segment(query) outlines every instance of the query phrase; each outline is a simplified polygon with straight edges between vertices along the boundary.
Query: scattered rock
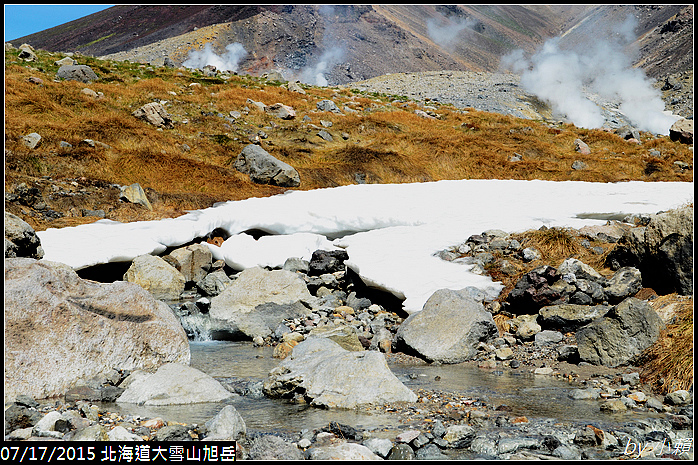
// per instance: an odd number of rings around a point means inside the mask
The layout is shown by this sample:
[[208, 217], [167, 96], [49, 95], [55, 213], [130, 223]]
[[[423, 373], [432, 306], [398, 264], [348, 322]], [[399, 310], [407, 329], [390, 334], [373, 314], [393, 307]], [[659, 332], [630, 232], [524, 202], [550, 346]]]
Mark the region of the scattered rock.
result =
[[85, 65], [64, 65], [59, 68], [56, 75], [57, 79], [66, 80], [74, 80], [86, 83], [90, 83], [99, 79], [99, 78], [89, 66]]
[[248, 144], [242, 151], [236, 160], [234, 165], [237, 170], [243, 173], [248, 174], [253, 182], [261, 184], [271, 184], [286, 187], [296, 187], [300, 185], [300, 178], [298, 173], [294, 168], [270, 155], [266, 150], [255, 144]]
[[152, 211], [153, 210], [152, 206], [140, 184], [135, 183], [129, 186], [125, 186], [121, 187], [120, 192], [120, 199], [132, 203], [141, 205]]
[[[575, 151], [576, 151], [583, 155], [589, 155], [591, 152], [588, 145], [585, 143], [580, 139], [575, 139], [574, 143], [575, 145]], [[574, 168], [577, 169], [581, 169], [579, 168]]]
[[32, 149], [36, 148], [39, 144], [42, 138], [39, 134], [34, 132], [22, 137], [22, 141], [24, 145], [30, 149]]
[[161, 104], [156, 102], [152, 102], [144, 105], [132, 113], [133, 116], [157, 127], [162, 128], [174, 128], [172, 118]]

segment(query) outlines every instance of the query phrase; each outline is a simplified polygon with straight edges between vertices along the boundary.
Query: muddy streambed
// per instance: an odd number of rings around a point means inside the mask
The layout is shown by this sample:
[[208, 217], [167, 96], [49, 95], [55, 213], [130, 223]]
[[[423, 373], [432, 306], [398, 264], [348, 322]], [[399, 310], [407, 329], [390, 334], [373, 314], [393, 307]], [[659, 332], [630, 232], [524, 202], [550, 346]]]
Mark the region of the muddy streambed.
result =
[[[229, 386], [257, 386], [257, 390], [245, 395], [239, 395], [220, 403], [152, 407], [124, 404], [110, 404], [107, 409], [144, 417], [160, 417], [167, 421], [202, 424], [214, 417], [226, 404], [232, 404], [240, 413], [246, 423], [248, 431], [294, 433], [322, 428], [334, 421], [360, 430], [387, 433], [409, 427], [409, 418], [388, 409], [326, 410], [262, 397], [259, 384], [280, 361], [272, 357], [273, 347], [256, 347], [249, 342], [208, 341], [202, 342], [191, 342], [191, 366], [208, 374]], [[655, 413], [630, 411], [622, 414], [611, 414], [600, 411], [598, 400], [574, 400], [569, 397], [570, 390], [585, 387], [580, 383], [550, 376], [535, 375], [520, 370], [502, 369], [483, 369], [471, 364], [436, 365], [393, 363], [389, 357], [389, 365], [394, 374], [408, 387], [418, 393], [423, 390], [464, 395], [492, 406], [506, 406], [508, 414], [524, 416], [531, 420], [546, 418], [568, 423], [593, 423], [599, 426], [616, 424], [643, 417], [658, 417]]]

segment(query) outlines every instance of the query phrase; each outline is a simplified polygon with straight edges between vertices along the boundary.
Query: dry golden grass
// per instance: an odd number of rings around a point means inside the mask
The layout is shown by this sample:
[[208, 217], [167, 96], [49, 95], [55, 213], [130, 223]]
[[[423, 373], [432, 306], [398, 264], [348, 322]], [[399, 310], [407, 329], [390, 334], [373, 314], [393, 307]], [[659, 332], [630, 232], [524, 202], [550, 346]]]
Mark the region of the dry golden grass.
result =
[[[693, 384], [693, 298], [678, 300], [674, 321], [667, 325], [666, 329], [662, 331], [658, 340], [640, 356], [640, 360], [642, 364], [641, 378], [660, 392], [664, 394], [680, 389], [689, 390]], [[661, 296], [657, 299], [670, 299], [677, 300], [677, 295]]]
[[542, 229], [531, 231], [528, 236], [528, 244], [537, 249], [545, 256], [547, 260], [553, 263], [557, 263], [569, 258], [577, 255], [583, 248], [571, 230], [565, 228], [553, 227], [552, 228]]
[[[363, 178], [366, 182], [397, 183], [433, 181], [444, 179], [531, 179], [611, 182], [630, 180], [659, 181], [692, 181], [692, 170], [680, 171], [673, 166], [674, 160], [692, 164], [692, 151], [664, 137], [643, 136], [642, 145], [633, 144], [605, 131], [580, 129], [570, 125], [551, 127], [544, 123], [470, 109], [464, 111], [445, 105], [438, 108], [439, 119], [424, 119], [413, 112], [419, 106], [413, 102], [390, 102], [393, 97], [362, 94], [348, 89], [306, 87], [306, 94], [291, 92], [276, 83], [244, 75], [224, 79], [205, 77], [201, 73], [79, 57], [81, 63], [91, 65], [101, 79], [89, 85], [71, 81], [53, 82], [60, 55], [37, 51], [39, 62], [28, 65], [17, 60], [15, 52], [7, 53], [5, 82], [6, 182], [15, 175], [50, 176], [59, 180], [81, 176], [119, 184], [138, 182], [162, 196], [189, 193], [208, 196], [211, 202], [274, 194], [283, 189], [253, 184], [231, 166], [236, 157], [261, 129], [270, 136], [259, 143], [270, 153], [295, 167], [301, 175], [301, 190], [352, 184]], [[175, 123], [175, 129], [160, 130], [134, 118], [131, 113], [145, 103], [164, 100]], [[280, 120], [255, 108], [247, 99], [269, 104], [283, 103], [294, 108], [298, 116], [292, 121]], [[359, 112], [340, 115], [315, 110], [317, 101], [330, 97], [341, 107], [347, 105]], [[42, 135], [42, 145], [31, 151], [22, 145], [21, 138], [32, 131]], [[321, 119], [334, 124], [328, 129], [335, 141], [326, 142], [317, 137]], [[110, 149], [90, 149], [77, 147], [82, 139], [92, 139], [110, 145]], [[592, 148], [592, 155], [582, 156], [574, 151], [574, 139], [582, 139]], [[97, 100], [81, 93], [86, 86], [104, 95]], [[237, 123], [224, 120], [232, 110], [244, 112]], [[579, 158], [589, 166], [584, 170], [571, 170], [571, 164]], [[649, 148], [662, 151], [662, 159], [650, 158]], [[74, 149], [59, 150], [60, 140], [72, 143]], [[42, 78], [42, 86], [27, 82], [30, 76]], [[520, 162], [508, 161], [515, 153], [523, 156]], [[303, 116], [310, 116], [311, 123], [303, 122]]]
[[[575, 258], [592, 267], [602, 275], [608, 277], [614, 273], [607, 267], [605, 258], [615, 246], [611, 243], [590, 239], [580, 236], [573, 229], [555, 228], [551, 228], [543, 230], [531, 230], [520, 233], [512, 234], [511, 238], [518, 240], [524, 248], [529, 247], [537, 249], [541, 254], [541, 258], [527, 263], [511, 259], [510, 264], [517, 268], [517, 272], [513, 275], [504, 273], [494, 262], [485, 268], [494, 280], [502, 283], [504, 287], [500, 295], [500, 299], [506, 298], [521, 277], [534, 269], [544, 265], [559, 267], [563, 261], [569, 258]], [[590, 247], [600, 247], [604, 250], [604, 254], [598, 254], [592, 251]], [[582, 246], [582, 240], [589, 240], [590, 248]]]

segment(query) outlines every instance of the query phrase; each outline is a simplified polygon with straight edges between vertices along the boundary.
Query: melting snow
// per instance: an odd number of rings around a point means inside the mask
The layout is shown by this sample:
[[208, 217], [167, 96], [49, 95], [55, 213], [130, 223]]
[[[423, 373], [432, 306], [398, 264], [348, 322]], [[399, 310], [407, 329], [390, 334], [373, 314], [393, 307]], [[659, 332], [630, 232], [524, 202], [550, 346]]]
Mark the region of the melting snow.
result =
[[[693, 183], [645, 182], [606, 183], [499, 180], [457, 180], [426, 183], [355, 185], [308, 191], [290, 191], [282, 195], [228, 202], [171, 219], [130, 223], [101, 220], [91, 224], [38, 232], [47, 260], [62, 262], [76, 269], [109, 262], [129, 261], [141, 254], [157, 254], [172, 246], [177, 246], [206, 235], [216, 228], [222, 228], [232, 235], [220, 248], [209, 244], [215, 259], [224, 259], [229, 266], [239, 270], [254, 266], [280, 267], [289, 256], [308, 260], [315, 249], [346, 248], [350, 258], [347, 265], [359, 274], [367, 284], [386, 290], [405, 300], [403, 306], [407, 312], [419, 311], [434, 291], [444, 288], [459, 289], [473, 285], [494, 298], [503, 286], [487, 277], [471, 273], [472, 266], [444, 261], [434, 256], [437, 251], [463, 242], [471, 235], [493, 228], [514, 232], [546, 226], [578, 227], [606, 222], [593, 217], [617, 217], [633, 213], [653, 213], [681, 206], [693, 201]], [[272, 233], [256, 241], [243, 231], [258, 229]], [[327, 238], [344, 235], [332, 241]]]

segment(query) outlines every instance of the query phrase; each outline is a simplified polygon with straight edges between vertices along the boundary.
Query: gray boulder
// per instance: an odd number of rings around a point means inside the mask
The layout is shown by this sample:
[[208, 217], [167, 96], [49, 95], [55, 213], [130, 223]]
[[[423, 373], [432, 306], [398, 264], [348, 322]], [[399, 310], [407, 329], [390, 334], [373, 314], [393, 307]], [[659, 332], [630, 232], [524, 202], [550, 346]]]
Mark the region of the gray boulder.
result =
[[217, 270], [210, 273], [196, 283], [197, 288], [202, 291], [205, 295], [212, 296], [217, 296], [232, 282], [225, 272], [222, 270]]
[[544, 307], [539, 310], [539, 316], [538, 320], [543, 328], [557, 330], [563, 332], [567, 332], [576, 331], [596, 319], [605, 316], [611, 308], [610, 306], [602, 305], [591, 306], [587, 305], [565, 304]]
[[186, 280], [184, 276], [175, 268], [160, 257], [146, 254], [135, 258], [125, 274], [123, 278], [124, 281], [137, 284], [152, 294], [156, 299], [167, 300], [178, 300], [185, 288]]
[[89, 83], [99, 79], [95, 72], [87, 65], [64, 65], [59, 68], [57, 72], [57, 78], [64, 80], [75, 80], [85, 83]]
[[63, 58], [54, 62], [55, 65], [60, 67], [61, 66], [71, 65], [75, 65], [78, 63], [72, 58], [67, 56]]
[[33, 228], [27, 223], [20, 218], [8, 212], [5, 212], [5, 222], [4, 226], [5, 234], [5, 258], [25, 257], [39, 259], [43, 258], [44, 254], [43, 248], [41, 247], [40, 240]]
[[157, 127], [164, 128], [170, 128], [174, 127], [172, 121], [171, 115], [169, 115], [163, 106], [159, 103], [155, 102], [151, 102], [140, 107], [132, 113], [133, 116]]
[[188, 339], [179, 322], [167, 305], [155, 299], [140, 287], [130, 283], [120, 281], [104, 284], [81, 279], [68, 265], [25, 258], [5, 259], [5, 400], [12, 400], [21, 393], [39, 399], [63, 394], [82, 380], [108, 374], [115, 370], [154, 369], [166, 362], [189, 363], [190, 356]]
[[324, 99], [317, 103], [316, 106], [317, 110], [322, 111], [327, 111], [335, 113], [341, 114], [341, 111], [332, 100], [326, 99]]
[[285, 461], [290, 461], [301, 460], [304, 458], [299, 448], [292, 443], [272, 434], [267, 434], [255, 437], [250, 443], [249, 451], [246, 459], [260, 461], [264, 460]]
[[605, 282], [605, 278], [601, 275], [592, 267], [577, 259], [570, 258], [566, 260], [558, 267], [557, 271], [559, 275], [565, 277], [565, 275], [574, 275], [574, 279], [583, 279], [598, 282]]
[[298, 274], [284, 270], [267, 271], [259, 267], [253, 267], [242, 271], [232, 283], [221, 293], [211, 299], [211, 306], [209, 312], [210, 317], [218, 320], [225, 321], [227, 325], [237, 327], [239, 332], [247, 338], [264, 337], [271, 336], [280, 323], [286, 318], [294, 318], [307, 315], [311, 311], [302, 303], [314, 300], [307, 288], [306, 284]]
[[457, 425], [452, 425], [446, 428], [446, 432], [442, 439], [446, 442], [448, 448], [465, 448], [469, 447], [475, 438], [476, 434], [476, 431], [474, 427], [466, 424], [455, 424]]
[[231, 405], [227, 405], [213, 418], [207, 421], [205, 425], [209, 431], [205, 440], [222, 440], [229, 441], [242, 439], [246, 434], [247, 430], [244, 420], [238, 411]]
[[642, 274], [637, 268], [631, 267], [623, 267], [615, 272], [613, 276], [607, 281], [604, 291], [609, 303], [614, 304], [621, 302], [622, 300], [635, 294], [642, 288]]
[[632, 297], [626, 299], [608, 312], [604, 318], [595, 321], [577, 331], [576, 338], [580, 359], [585, 362], [612, 367], [623, 365], [639, 354], [657, 340], [660, 332], [665, 326], [663, 321], [647, 302]]
[[166, 363], [158, 368], [154, 373], [134, 372], [124, 382], [127, 388], [116, 401], [120, 403], [129, 403], [150, 406], [155, 406], [212, 402], [219, 402], [233, 396], [231, 392], [227, 391], [220, 383], [210, 376], [194, 368], [178, 363]]
[[249, 175], [251, 180], [256, 183], [263, 184], [271, 184], [286, 187], [296, 187], [300, 185], [300, 178], [298, 172], [292, 167], [286, 163], [275, 158], [260, 146], [253, 144], [249, 144], [244, 148], [235, 161], [234, 167], [241, 172]]
[[446, 363], [460, 363], [473, 358], [477, 353], [478, 342], [486, 342], [499, 334], [491, 314], [487, 312], [482, 304], [456, 291], [445, 289], [436, 291], [427, 301], [422, 310], [411, 315], [400, 325], [395, 337], [396, 345], [402, 345], [428, 360]]
[[345, 442], [341, 443], [311, 448], [308, 452], [310, 460], [348, 460], [355, 461], [378, 460], [382, 460], [381, 457], [375, 454], [367, 447], [360, 444]]
[[20, 50], [21, 50], [18, 56], [18, 58], [23, 60], [27, 62], [33, 62], [37, 60], [38, 58], [34, 51], [28, 48], [22, 48], [20, 45]]
[[509, 320], [508, 319], [509, 331], [514, 334], [519, 338], [524, 340], [528, 340], [535, 337], [542, 329], [538, 321], [538, 314], [523, 314]]
[[544, 330], [534, 335], [534, 339], [536, 346], [543, 346], [551, 344], [556, 344], [562, 341], [564, 337], [563, 334], [557, 331]]
[[328, 338], [322, 337], [310, 337], [294, 347], [291, 355], [285, 358], [278, 367], [271, 371], [263, 386], [263, 393], [272, 398], [292, 398], [297, 395], [302, 395], [314, 406], [328, 408], [339, 408], [352, 409], [362, 405], [379, 404], [390, 402], [416, 402], [417, 396], [400, 382], [390, 370], [383, 354], [375, 351], [354, 352], [343, 349], [340, 345]]
[[205, 278], [212, 263], [212, 254], [210, 250], [206, 245], [200, 244], [195, 244], [178, 248], [162, 258], [180, 271], [187, 281], [197, 282]]

